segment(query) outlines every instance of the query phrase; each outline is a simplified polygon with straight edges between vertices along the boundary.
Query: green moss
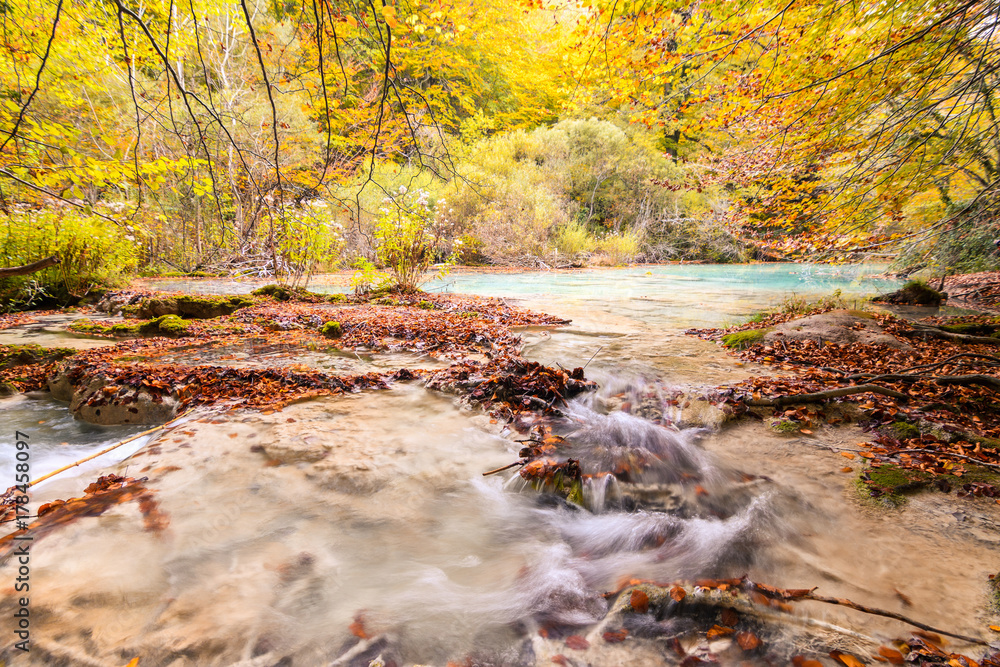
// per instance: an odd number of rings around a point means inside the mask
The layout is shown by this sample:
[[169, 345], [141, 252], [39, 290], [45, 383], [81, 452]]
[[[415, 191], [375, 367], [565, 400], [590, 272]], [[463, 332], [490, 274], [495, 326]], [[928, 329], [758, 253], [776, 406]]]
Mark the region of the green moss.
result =
[[742, 350], [762, 341], [766, 331], [761, 329], [751, 329], [723, 335], [722, 342], [724, 346], [731, 349]]
[[326, 300], [331, 303], [342, 303], [347, 301], [347, 295], [340, 293], [334, 293], [336, 294], [331, 294], [326, 297]]
[[901, 421], [897, 421], [890, 425], [883, 427], [883, 432], [888, 435], [898, 440], [904, 440], [912, 438], [919, 437], [921, 433], [920, 428], [911, 423]]
[[394, 299], [387, 297], [380, 297], [382, 298], [373, 299], [370, 303], [374, 305], [391, 306], [396, 306], [400, 305], [400, 302]]
[[458, 313], [459, 317], [472, 319], [473, 318], [480, 318], [482, 317], [481, 313], [474, 311], [465, 311]]
[[873, 466], [863, 469], [856, 481], [859, 493], [864, 499], [875, 500], [884, 505], [891, 507], [898, 507], [906, 503], [906, 494], [924, 488], [932, 478], [931, 474], [916, 470], [905, 469], [895, 464], [884, 464], [877, 466]]
[[106, 325], [94, 322], [88, 319], [79, 319], [70, 324], [68, 328], [69, 330], [77, 333], [97, 335], [113, 335], [111, 326]]
[[422, 300], [417, 304], [419, 308], [427, 310], [432, 310], [438, 307], [432, 302], [426, 300]]
[[788, 435], [798, 432], [801, 426], [799, 423], [786, 418], [779, 419], [773, 420], [768, 424], [772, 430], [778, 433]]
[[863, 310], [853, 309], [847, 310], [847, 314], [853, 317], [863, 319], [875, 319], [875, 314]]
[[321, 334], [329, 338], [339, 338], [342, 334], [342, 328], [339, 322], [335, 321], [328, 321], [320, 329]]

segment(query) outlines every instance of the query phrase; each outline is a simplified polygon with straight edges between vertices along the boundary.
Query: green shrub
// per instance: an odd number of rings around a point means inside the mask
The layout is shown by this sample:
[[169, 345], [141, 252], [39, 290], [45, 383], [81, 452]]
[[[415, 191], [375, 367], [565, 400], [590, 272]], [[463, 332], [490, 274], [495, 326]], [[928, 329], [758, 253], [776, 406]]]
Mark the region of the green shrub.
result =
[[597, 241], [590, 233], [585, 225], [578, 221], [572, 221], [560, 227], [554, 237], [555, 247], [562, 253], [571, 256], [576, 256], [594, 251], [597, 246]]
[[597, 251], [607, 259], [613, 265], [620, 265], [634, 262], [640, 253], [642, 238], [641, 232], [637, 230], [628, 230], [609, 234], [600, 240], [597, 245]]
[[[401, 186], [397, 194], [383, 202], [374, 228], [375, 254], [378, 262], [386, 268], [392, 277], [392, 289], [407, 292], [416, 292], [425, 272], [434, 261], [436, 247], [440, 240], [436, 234], [436, 217], [442, 214], [429, 204], [429, 194], [423, 190], [409, 193]], [[443, 264], [439, 275], [446, 273], [452, 258]]]
[[93, 289], [100, 287], [115, 287], [124, 284], [136, 269], [139, 257], [139, 249], [134, 236], [129, 230], [98, 217], [60, 211], [9, 214], [0, 224], [0, 261], [7, 267], [24, 265], [56, 254], [62, 259], [60, 264], [29, 275], [0, 279], [0, 301], [9, 308], [24, 308], [49, 303], [69, 304], [77, 301]]

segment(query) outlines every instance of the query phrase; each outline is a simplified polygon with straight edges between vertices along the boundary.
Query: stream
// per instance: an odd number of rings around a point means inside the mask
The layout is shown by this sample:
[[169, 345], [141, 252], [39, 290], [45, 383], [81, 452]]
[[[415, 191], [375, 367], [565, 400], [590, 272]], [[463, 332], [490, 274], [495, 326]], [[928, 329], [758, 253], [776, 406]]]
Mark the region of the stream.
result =
[[[141, 667], [399, 665], [657, 665], [681, 663], [663, 638], [683, 636], [685, 618], [658, 618], [620, 643], [603, 642], [598, 631], [614, 600], [602, 596], [632, 579], [670, 581], [742, 576], [785, 588], [804, 588], [897, 612], [962, 634], [981, 635], [989, 615], [987, 577], [1000, 569], [1000, 506], [954, 495], [918, 494], [898, 511], [874, 507], [854, 489], [860, 461], [839, 455], [870, 436], [855, 427], [818, 427], [814, 434], [781, 435], [754, 421], [720, 428], [722, 413], [696, 397], [703, 390], [774, 370], [744, 363], [683, 330], [733, 323], [791, 296], [810, 298], [840, 290], [847, 299], [895, 289], [896, 282], [870, 278], [882, 267], [785, 265], [699, 265], [524, 273], [458, 272], [425, 288], [504, 297], [511, 303], [573, 320], [566, 326], [521, 329], [525, 358], [570, 369], [582, 365], [601, 388], [571, 402], [552, 429], [570, 440], [581, 465], [609, 469], [642, 460], [644, 468], [625, 482], [610, 476], [586, 480], [582, 507], [536, 493], [513, 471], [483, 477], [482, 473], [516, 461], [524, 435], [415, 382], [395, 384], [391, 389], [304, 401], [274, 412], [204, 410], [150, 444], [147, 437], [35, 487], [30, 506], [78, 494], [101, 473], [144, 475], [170, 525], [161, 533], [145, 532], [137, 502], [66, 525], [31, 547], [31, 653], [18, 652], [6, 624], [0, 659], [12, 665], [124, 665], [137, 656]], [[789, 656], [820, 651], [823, 665], [830, 646], [861, 652], [908, 633], [905, 624], [834, 606], [803, 602], [782, 622], [758, 621], [766, 650], [744, 656], [731, 638], [682, 648], [726, 663], [786, 664]], [[65, 405], [40, 394], [0, 399], [5, 431], [0, 475], [12, 479], [14, 429], [31, 436], [33, 478], [139, 432], [141, 427], [97, 427], [74, 422]], [[279, 349], [262, 343], [253, 349], [177, 350], [170, 362], [251, 365], [289, 358], [308, 367], [343, 373], [441, 365], [416, 355], [351, 355]], [[142, 288], [203, 293], [246, 293], [260, 285], [252, 281], [191, 279], [143, 281]], [[13, 614], [16, 562], [0, 564], [1, 616]], [[344, 277], [320, 278], [310, 290], [345, 291]], [[5, 332], [3, 343], [40, 336], [37, 328]], [[587, 644], [566, 645], [567, 635], [587, 636]]]

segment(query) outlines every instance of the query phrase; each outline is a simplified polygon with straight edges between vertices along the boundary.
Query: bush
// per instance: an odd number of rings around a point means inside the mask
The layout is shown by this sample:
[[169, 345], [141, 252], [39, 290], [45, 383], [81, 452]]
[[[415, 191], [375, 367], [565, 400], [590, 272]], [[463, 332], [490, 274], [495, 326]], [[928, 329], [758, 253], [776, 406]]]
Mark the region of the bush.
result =
[[560, 253], [574, 257], [583, 254], [592, 252], [597, 246], [597, 241], [589, 232], [584, 224], [576, 220], [561, 227], [556, 233], [554, 237], [555, 244]]
[[134, 236], [128, 230], [98, 217], [60, 211], [14, 213], [0, 223], [0, 262], [9, 267], [24, 265], [55, 254], [61, 256], [60, 264], [29, 275], [0, 279], [0, 301], [9, 308], [26, 308], [49, 303], [65, 305], [75, 302], [96, 288], [121, 286], [136, 270], [139, 258], [139, 249]]
[[608, 262], [616, 266], [634, 262], [640, 253], [642, 238], [641, 232], [637, 230], [629, 230], [608, 234], [597, 243], [597, 252], [604, 256]]
[[[408, 194], [405, 187], [400, 187], [397, 195], [384, 201], [374, 228], [376, 260], [388, 270], [392, 278], [391, 289], [406, 292], [416, 291], [424, 273], [434, 261], [436, 247], [440, 240], [436, 234], [436, 219], [443, 216], [442, 212], [429, 204], [429, 195], [424, 189]], [[447, 264], [454, 261], [452, 256], [446, 262], [441, 272], [446, 272]]]

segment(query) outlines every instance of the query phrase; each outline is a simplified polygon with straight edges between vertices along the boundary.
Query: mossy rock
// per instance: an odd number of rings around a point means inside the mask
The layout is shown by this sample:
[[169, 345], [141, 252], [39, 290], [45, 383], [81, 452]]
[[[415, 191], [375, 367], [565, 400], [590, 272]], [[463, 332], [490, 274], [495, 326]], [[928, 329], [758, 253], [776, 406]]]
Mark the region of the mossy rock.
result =
[[963, 324], [943, 325], [939, 327], [943, 330], [952, 333], [977, 336], [994, 336], [998, 333], [998, 329], [997, 325], [981, 323], [961, 323]]
[[875, 319], [875, 315], [867, 311], [855, 309], [847, 309], [847, 314], [853, 317], [863, 319]]
[[376, 298], [369, 302], [374, 305], [389, 306], [399, 306], [400, 302], [394, 299], [387, 297]]
[[292, 287], [275, 284], [269, 284], [255, 290], [251, 294], [255, 296], [260, 296], [269, 297], [282, 302], [293, 301], [320, 302], [327, 300], [325, 296], [305, 289], [300, 287]]
[[430, 301], [425, 300], [421, 300], [417, 305], [420, 309], [431, 310], [436, 309], [437, 305]]
[[12, 384], [4, 382], [0, 382], [0, 398], [12, 396], [20, 393], [17, 387]]
[[164, 315], [139, 326], [140, 333], [149, 334], [158, 334], [173, 337], [181, 337], [189, 335], [189, 323], [176, 315]]
[[338, 338], [343, 334], [342, 328], [340, 323], [336, 321], [328, 321], [320, 329], [321, 334], [329, 338]]
[[728, 348], [738, 350], [743, 350], [753, 345], [761, 342], [766, 334], [766, 330], [760, 329], [747, 329], [749, 330], [740, 331], [724, 335], [722, 338], [723, 345]]
[[922, 281], [910, 281], [897, 291], [875, 299], [881, 302], [900, 305], [939, 306], [947, 296], [930, 287]]
[[327, 295], [326, 300], [331, 303], [342, 303], [347, 302], [348, 298], [346, 294], [338, 293]]
[[20, 345], [0, 345], [0, 368], [6, 368], [64, 359], [77, 353], [76, 349], [58, 347], [48, 348], [35, 344], [24, 344]]
[[209, 319], [229, 315], [237, 310], [254, 305], [254, 300], [244, 296], [219, 296], [183, 295], [185, 296], [153, 297], [145, 300], [134, 313], [138, 316], [144, 318], [156, 318], [166, 315], [174, 315], [194, 319]]

